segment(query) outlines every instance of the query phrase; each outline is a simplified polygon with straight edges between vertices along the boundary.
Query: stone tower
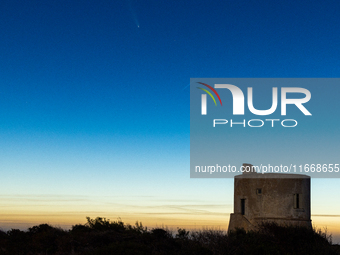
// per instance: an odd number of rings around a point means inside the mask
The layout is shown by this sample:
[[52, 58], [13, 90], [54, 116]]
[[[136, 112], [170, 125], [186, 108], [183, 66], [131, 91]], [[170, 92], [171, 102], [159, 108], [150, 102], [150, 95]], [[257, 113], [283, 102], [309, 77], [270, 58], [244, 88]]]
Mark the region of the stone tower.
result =
[[[234, 181], [234, 213], [230, 214], [229, 231], [238, 228], [243, 228], [248, 231], [254, 229], [258, 223], [265, 222], [275, 222], [281, 225], [287, 225], [302, 226], [311, 228], [310, 195], [310, 177], [306, 175], [270, 173], [258, 173], [254, 172], [245, 172], [241, 175], [235, 176]], [[242, 165], [247, 167], [253, 168], [248, 164]]]

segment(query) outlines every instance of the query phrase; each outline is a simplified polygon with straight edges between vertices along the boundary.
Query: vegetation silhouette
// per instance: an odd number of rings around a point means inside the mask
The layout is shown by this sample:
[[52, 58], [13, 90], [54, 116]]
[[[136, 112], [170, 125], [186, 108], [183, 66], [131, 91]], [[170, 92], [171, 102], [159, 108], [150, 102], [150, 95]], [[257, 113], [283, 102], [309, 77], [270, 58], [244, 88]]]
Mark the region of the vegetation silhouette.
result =
[[124, 224], [120, 219], [114, 221], [104, 218], [98, 217], [94, 219], [87, 217], [87, 223], [74, 225], [71, 230], [65, 230], [45, 224], [38, 225], [23, 231], [16, 229], [12, 229], [6, 232], [0, 230], [0, 255], [15, 254], [21, 255], [42, 254], [52, 254], [56, 255], [73, 254], [95, 255], [100, 254], [200, 254], [221, 254], [232, 255], [250, 254], [273, 255], [288, 254], [292, 255], [299, 254], [305, 254], [314, 255], [327, 254], [331, 255], [340, 254], [339, 245], [332, 245], [331, 235], [324, 231], [291, 226], [280, 226], [274, 223], [262, 223], [257, 230], [247, 232], [243, 229], [237, 229], [228, 233], [221, 230], [202, 230], [188, 231], [179, 227], [176, 234], [166, 228], [154, 228], [149, 230], [137, 221], [135, 225]]

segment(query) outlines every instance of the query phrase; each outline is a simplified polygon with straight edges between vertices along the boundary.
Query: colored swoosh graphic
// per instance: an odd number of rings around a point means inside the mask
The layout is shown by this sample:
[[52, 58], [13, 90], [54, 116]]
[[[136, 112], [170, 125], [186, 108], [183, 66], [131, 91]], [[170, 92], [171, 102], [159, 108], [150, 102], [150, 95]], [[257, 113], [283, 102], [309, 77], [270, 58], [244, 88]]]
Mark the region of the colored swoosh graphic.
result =
[[214, 102], [217, 107], [216, 101], [212, 94], [207, 90], [203, 88], [197, 87], [198, 88], [204, 91], [208, 94], [210, 95]]
[[215, 93], [219, 100], [222, 107], [222, 102], [219, 95], [215, 89], [209, 85], [201, 82], [197, 82], [200, 84], [205, 86], [209, 88]]

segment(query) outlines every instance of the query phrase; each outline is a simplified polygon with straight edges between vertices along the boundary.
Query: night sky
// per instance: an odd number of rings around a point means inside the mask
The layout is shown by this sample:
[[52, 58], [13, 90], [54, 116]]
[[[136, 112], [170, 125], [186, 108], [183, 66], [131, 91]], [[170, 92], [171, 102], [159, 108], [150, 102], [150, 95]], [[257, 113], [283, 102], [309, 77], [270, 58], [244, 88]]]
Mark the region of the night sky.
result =
[[[121, 217], [124, 222], [133, 223], [138, 220], [149, 226], [158, 225], [196, 227], [206, 226], [227, 227], [233, 201], [233, 179], [190, 179], [190, 78], [214, 78], [218, 77], [253, 78], [259, 77], [294, 78], [339, 77], [340, 67], [340, 3], [336, 1], [163, 1], [156, 0], [88, 1], [27, 1], [5, 0], [0, 2], [0, 171], [1, 175], [0, 196], [0, 228], [25, 228], [34, 224], [48, 223], [65, 227], [84, 222], [86, 216], [94, 217], [101, 216], [114, 220]], [[340, 206], [336, 204], [340, 190], [337, 178], [312, 180], [312, 221], [318, 227], [326, 226], [334, 233], [340, 233]], [[339, 135], [333, 130], [334, 137], [338, 139]], [[321, 131], [318, 139], [324, 139]], [[336, 234], [334, 241], [340, 241]]]

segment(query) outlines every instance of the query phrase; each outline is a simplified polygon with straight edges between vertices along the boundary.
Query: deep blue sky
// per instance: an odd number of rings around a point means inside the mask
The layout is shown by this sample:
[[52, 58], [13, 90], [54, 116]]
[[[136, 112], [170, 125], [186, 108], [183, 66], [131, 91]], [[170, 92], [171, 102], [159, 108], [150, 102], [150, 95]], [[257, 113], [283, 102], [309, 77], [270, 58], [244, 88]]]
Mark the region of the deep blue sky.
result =
[[[195, 193], [205, 185], [212, 192], [226, 184], [221, 181], [193, 181], [189, 179], [189, 83], [191, 77], [338, 77], [340, 64], [339, 25], [340, 2], [336, 1], [163, 1], [156, 0], [88, 1], [27, 1], [5, 0], [0, 2], [0, 151], [2, 179], [5, 184], [1, 185], [0, 192], [7, 195], [28, 194], [33, 196], [49, 194], [72, 195], [96, 194], [102, 196], [109, 193], [116, 196], [157, 195], [178, 201], [192, 195], [201, 198], [206, 195]], [[28, 210], [19, 198], [16, 207], [10, 207], [9, 211]], [[95, 204], [89, 202], [84, 208], [91, 211]], [[58, 211], [57, 201], [53, 210]]]
[[[189, 77], [337, 77], [339, 68], [339, 3], [335, 1], [287, 1], [280, 3], [269, 1], [217, 1], [210, 3], [203, 1], [125, 1], [1, 1], [0, 27], [2, 34], [0, 42], [1, 98], [1, 130], [26, 130], [64, 134], [85, 133], [151, 135], [188, 134], [188, 89], [182, 90], [189, 82]], [[135, 16], [138, 20], [139, 29], [135, 22]]]

